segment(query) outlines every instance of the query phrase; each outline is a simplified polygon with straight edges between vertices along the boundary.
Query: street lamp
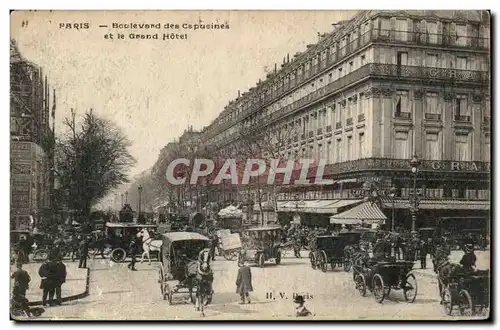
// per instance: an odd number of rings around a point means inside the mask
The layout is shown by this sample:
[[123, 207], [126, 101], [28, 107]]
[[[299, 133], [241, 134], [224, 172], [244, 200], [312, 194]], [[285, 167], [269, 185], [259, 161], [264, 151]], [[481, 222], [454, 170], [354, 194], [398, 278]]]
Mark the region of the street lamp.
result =
[[414, 155], [410, 162], [411, 171], [413, 175], [413, 192], [412, 196], [410, 200], [410, 208], [412, 220], [412, 231], [416, 231], [416, 214], [418, 210], [419, 202], [419, 200], [417, 194], [416, 188], [418, 169], [420, 162], [417, 157], [418, 156]]
[[128, 204], [128, 191], [126, 191], [125, 194], [125, 204]]
[[121, 208], [123, 208], [124, 204], [124, 195], [122, 192], [121, 197]]
[[143, 187], [141, 186], [139, 186], [138, 189], [139, 198], [138, 205], [138, 222], [139, 222], [141, 214], [141, 200]]
[[395, 201], [396, 189], [393, 185], [390, 189], [389, 197], [391, 198], [392, 206], [392, 212], [391, 227], [391, 231], [394, 232], [395, 232]]

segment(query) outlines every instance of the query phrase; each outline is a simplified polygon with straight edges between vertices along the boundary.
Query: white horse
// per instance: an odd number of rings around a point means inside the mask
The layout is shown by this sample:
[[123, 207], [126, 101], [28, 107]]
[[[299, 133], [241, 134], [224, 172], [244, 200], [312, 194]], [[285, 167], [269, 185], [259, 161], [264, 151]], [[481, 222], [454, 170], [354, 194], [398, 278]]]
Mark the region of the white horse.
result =
[[143, 244], [142, 246], [144, 251], [141, 256], [141, 263], [142, 263], [145, 255], [147, 255], [148, 260], [150, 265], [151, 264], [150, 253], [150, 251], [156, 251], [160, 252], [163, 242], [160, 240], [154, 240], [151, 237], [147, 228], [143, 228], [138, 234], [137, 232], [137, 237], [142, 237]]

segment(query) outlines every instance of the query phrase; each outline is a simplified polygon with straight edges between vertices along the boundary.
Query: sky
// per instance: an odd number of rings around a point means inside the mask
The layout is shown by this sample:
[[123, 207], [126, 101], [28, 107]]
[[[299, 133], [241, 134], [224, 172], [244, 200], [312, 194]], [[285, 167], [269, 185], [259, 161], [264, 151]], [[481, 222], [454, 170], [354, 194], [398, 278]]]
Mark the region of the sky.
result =
[[[61, 131], [63, 118], [70, 115], [70, 109], [75, 108], [78, 117], [91, 107], [98, 115], [111, 119], [122, 129], [132, 142], [131, 153], [137, 160], [136, 166], [129, 171], [132, 177], [153, 166], [162, 147], [179, 136], [190, 124], [197, 130], [211, 123], [230, 101], [236, 98], [239, 90], [243, 93], [256, 84], [259, 79], [265, 80], [266, 70], [272, 70], [276, 62], [279, 67], [286, 55], [304, 51], [307, 44], [318, 42], [318, 34], [332, 31], [332, 23], [352, 17], [355, 11], [124, 11], [42, 11], [34, 12], [18, 11], [11, 14], [11, 38], [15, 39], [22, 55], [28, 60], [41, 66], [57, 96], [56, 133]], [[200, 20], [205, 24], [227, 23], [230, 29], [206, 30], [165, 29], [165, 24], [199, 24]], [[161, 29], [114, 29], [112, 23], [125, 24], [161, 24]], [[131, 34], [158, 34], [159, 40], [145, 40], [129, 39]], [[163, 40], [163, 34], [187, 34], [187, 40]], [[89, 28], [74, 29], [74, 25], [81, 27], [88, 22]], [[123, 34], [125, 39], [117, 39], [117, 33]], [[110, 32], [114, 39], [105, 38]]]

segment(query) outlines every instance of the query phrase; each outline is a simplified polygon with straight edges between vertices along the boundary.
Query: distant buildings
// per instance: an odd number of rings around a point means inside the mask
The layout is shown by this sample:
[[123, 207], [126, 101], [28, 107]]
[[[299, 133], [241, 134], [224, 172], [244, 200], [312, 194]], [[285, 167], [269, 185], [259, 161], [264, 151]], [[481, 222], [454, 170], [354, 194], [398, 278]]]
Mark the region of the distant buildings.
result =
[[50, 116], [54, 117], [55, 104], [49, 104], [50, 96], [50, 91], [46, 76], [44, 77], [42, 69], [35, 64], [26, 61], [18, 51], [15, 41], [11, 39], [10, 48], [10, 122], [11, 150], [10, 154], [11, 166], [11, 228], [23, 228], [28, 227], [38, 220], [50, 214], [51, 200], [51, 194], [54, 180], [52, 171], [54, 138], [53, 131], [50, 127]]

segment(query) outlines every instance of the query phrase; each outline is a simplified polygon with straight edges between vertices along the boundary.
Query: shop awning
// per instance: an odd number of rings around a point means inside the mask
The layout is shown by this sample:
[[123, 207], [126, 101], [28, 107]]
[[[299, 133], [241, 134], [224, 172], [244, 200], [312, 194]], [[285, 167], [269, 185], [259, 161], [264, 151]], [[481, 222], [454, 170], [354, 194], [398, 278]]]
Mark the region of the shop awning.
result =
[[[419, 206], [420, 209], [459, 210], [490, 210], [491, 201], [480, 200], [482, 201], [464, 200], [421, 200]], [[404, 199], [394, 199], [394, 208], [399, 209], [409, 209], [410, 205], [409, 201]], [[393, 208], [393, 202], [385, 198], [383, 205], [384, 208]]]
[[362, 224], [385, 223], [386, 217], [376, 204], [369, 202], [365, 202], [361, 204], [354, 207], [353, 208], [339, 214], [334, 215], [330, 217], [330, 223], [345, 224]]
[[296, 202], [297, 201], [278, 202], [278, 211], [283, 212], [293, 212], [297, 211], [303, 213], [328, 214], [334, 214], [338, 213], [340, 208], [349, 206], [357, 204], [363, 201], [362, 199], [349, 199], [341, 200], [335, 199], [337, 200], [308, 200]]

